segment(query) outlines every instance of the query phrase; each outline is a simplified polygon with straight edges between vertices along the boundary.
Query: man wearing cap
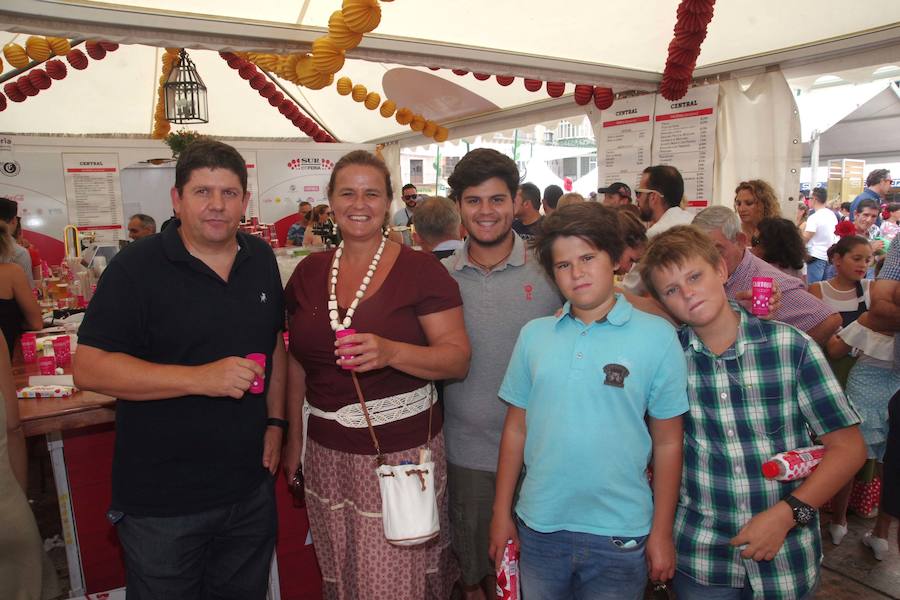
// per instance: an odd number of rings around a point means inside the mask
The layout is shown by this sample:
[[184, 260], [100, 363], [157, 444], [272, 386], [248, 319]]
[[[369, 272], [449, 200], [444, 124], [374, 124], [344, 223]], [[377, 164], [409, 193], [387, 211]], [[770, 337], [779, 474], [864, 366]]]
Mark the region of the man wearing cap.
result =
[[603, 195], [602, 205], [612, 208], [631, 204], [631, 190], [629, 186], [622, 182], [615, 182], [607, 187], [597, 189], [598, 193]]

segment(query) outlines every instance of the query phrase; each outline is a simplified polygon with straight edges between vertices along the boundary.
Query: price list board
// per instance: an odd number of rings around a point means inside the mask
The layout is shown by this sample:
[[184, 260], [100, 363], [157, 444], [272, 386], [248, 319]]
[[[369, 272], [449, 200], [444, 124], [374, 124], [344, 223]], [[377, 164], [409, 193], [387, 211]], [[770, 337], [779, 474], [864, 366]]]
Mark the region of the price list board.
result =
[[93, 231], [96, 235], [95, 240], [99, 243], [113, 243], [122, 238], [124, 232], [123, 225], [123, 211], [118, 154], [86, 154], [62, 153], [69, 223], [75, 225], [83, 232]]
[[623, 182], [632, 187], [636, 186], [645, 167], [649, 165], [653, 135], [653, 118], [655, 106], [654, 95], [645, 95], [617, 100], [609, 109], [601, 112], [601, 122], [599, 146], [601, 154], [598, 164], [601, 184], [605, 187], [614, 182]]
[[713, 176], [715, 149], [718, 85], [709, 85], [689, 89], [685, 97], [677, 101], [668, 101], [660, 95], [655, 96], [656, 101], [654, 118], [652, 164], [663, 164], [675, 166], [682, 174], [685, 186], [685, 197], [690, 207], [697, 208], [708, 205], [712, 199]]

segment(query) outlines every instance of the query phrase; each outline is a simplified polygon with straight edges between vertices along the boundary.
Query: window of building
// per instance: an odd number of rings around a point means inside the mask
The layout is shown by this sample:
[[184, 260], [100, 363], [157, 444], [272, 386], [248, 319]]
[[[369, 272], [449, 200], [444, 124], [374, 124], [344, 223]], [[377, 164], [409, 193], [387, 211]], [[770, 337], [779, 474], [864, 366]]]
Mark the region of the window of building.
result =
[[413, 184], [423, 184], [423, 159], [410, 159], [410, 182]]

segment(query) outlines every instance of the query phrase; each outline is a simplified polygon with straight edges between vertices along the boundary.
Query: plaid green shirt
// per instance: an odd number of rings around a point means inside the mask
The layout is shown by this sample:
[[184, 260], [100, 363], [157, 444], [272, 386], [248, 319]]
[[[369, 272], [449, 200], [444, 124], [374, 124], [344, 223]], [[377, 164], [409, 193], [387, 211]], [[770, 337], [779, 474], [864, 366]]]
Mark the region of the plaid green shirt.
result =
[[822, 554], [818, 520], [790, 531], [774, 560], [757, 562], [741, 558], [739, 550], [728, 543], [753, 516], [768, 509], [800, 485], [801, 481], [781, 483], [763, 478], [761, 465], [776, 453], [810, 445], [810, 431], [822, 434], [859, 423], [859, 419], [842, 392], [817, 344], [799, 330], [783, 323], [760, 320], [732, 303], [741, 318], [735, 344], [718, 357], [712, 353], [689, 327], [679, 332], [688, 367], [688, 391], [690, 410], [684, 418], [685, 433], [683, 478], [674, 531], [678, 570], [702, 584], [743, 588], [748, 578], [756, 599], [777, 600], [803, 598], [816, 584]]

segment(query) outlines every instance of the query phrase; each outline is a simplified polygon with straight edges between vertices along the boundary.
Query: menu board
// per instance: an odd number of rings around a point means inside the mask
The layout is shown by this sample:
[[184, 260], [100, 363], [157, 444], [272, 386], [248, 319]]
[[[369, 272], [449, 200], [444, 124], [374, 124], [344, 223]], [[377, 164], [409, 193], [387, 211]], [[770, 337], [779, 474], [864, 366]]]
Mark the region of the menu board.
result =
[[76, 225], [81, 232], [94, 232], [96, 242], [106, 244], [113, 243], [124, 237], [123, 220], [122, 195], [117, 154], [86, 154], [62, 153], [69, 223]]
[[655, 96], [656, 100], [654, 122], [652, 164], [672, 165], [681, 172], [685, 186], [684, 194], [689, 204], [693, 201], [711, 202], [712, 196], [714, 162], [715, 158], [716, 108], [718, 93], [718, 84], [690, 88], [684, 97], [676, 101], [668, 101], [660, 95]]
[[600, 186], [605, 187], [614, 182], [622, 182], [632, 187], [636, 187], [644, 168], [649, 164], [653, 134], [653, 117], [655, 105], [653, 94], [619, 99], [608, 109], [601, 112], [601, 124], [599, 136], [600, 155], [598, 163]]

